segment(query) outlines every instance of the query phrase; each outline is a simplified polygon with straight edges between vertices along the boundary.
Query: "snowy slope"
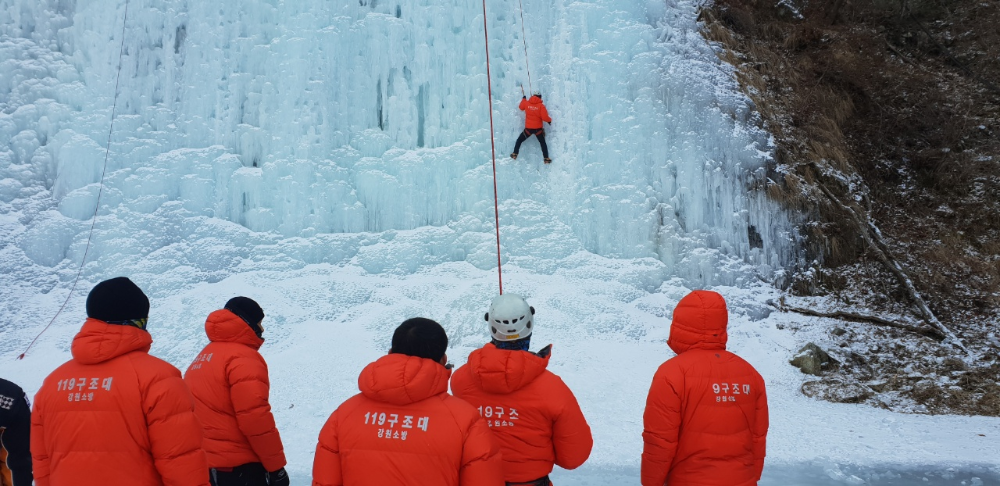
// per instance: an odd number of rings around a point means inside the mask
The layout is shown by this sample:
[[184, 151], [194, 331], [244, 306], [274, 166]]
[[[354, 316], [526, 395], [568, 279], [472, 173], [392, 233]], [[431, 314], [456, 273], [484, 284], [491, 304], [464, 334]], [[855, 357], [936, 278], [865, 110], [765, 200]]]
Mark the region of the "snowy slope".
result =
[[[127, 274], [151, 295], [153, 352], [183, 369], [205, 342], [201, 325], [206, 315], [234, 295], [251, 295], [265, 308], [273, 404], [297, 483], [308, 477], [317, 431], [332, 409], [355, 392], [357, 372], [387, 349], [392, 328], [415, 314], [439, 320], [449, 331], [455, 364], [487, 339], [480, 317], [497, 289], [491, 153], [482, 6], [478, 1], [261, 1], [221, 2], [130, 0], [124, 31], [125, 1], [0, 0], [0, 288], [0, 355], [5, 376], [33, 392], [47, 373], [69, 357], [69, 340], [82, 321], [85, 293], [99, 280]], [[516, 3], [494, 0], [486, 3], [493, 88], [504, 290], [524, 294], [539, 311], [535, 347], [555, 342], [553, 369], [575, 390], [595, 432], [596, 448], [584, 472], [559, 475], [560, 484], [593, 483], [610, 474], [637, 485], [642, 409], [651, 373], [671, 354], [665, 343], [672, 306], [691, 288], [714, 287], [731, 300], [731, 348], [754, 364], [768, 380], [773, 419], [765, 478], [789, 477], [806, 464], [828, 479], [854, 484], [841, 465], [955, 466], [997, 475], [999, 421], [985, 418], [906, 416], [855, 406], [813, 402], [797, 392], [804, 378], [786, 362], [809, 336], [777, 330], [788, 317], [770, 314], [765, 301], [778, 295], [770, 286], [800, 259], [791, 220], [762, 193], [770, 141], [754, 124], [756, 115], [697, 31], [695, 2], [525, 1], [523, 37]], [[554, 119], [548, 138], [555, 163], [544, 167], [535, 141], [527, 142], [516, 162], [506, 158], [523, 121], [515, 108], [531, 69], [531, 87], [541, 90]], [[104, 162], [122, 44], [121, 80], [103, 193], [82, 281], [64, 311], [24, 361], [13, 361], [66, 299], [85, 252]]]

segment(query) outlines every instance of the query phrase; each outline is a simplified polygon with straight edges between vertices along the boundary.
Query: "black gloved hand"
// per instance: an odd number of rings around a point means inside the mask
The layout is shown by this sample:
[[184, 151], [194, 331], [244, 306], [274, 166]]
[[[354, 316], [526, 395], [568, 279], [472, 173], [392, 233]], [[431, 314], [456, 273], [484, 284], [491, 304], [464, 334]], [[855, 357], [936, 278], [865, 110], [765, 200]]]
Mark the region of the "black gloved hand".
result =
[[290, 486], [290, 481], [288, 475], [284, 468], [282, 468], [276, 471], [267, 473], [268, 485], [271, 486]]

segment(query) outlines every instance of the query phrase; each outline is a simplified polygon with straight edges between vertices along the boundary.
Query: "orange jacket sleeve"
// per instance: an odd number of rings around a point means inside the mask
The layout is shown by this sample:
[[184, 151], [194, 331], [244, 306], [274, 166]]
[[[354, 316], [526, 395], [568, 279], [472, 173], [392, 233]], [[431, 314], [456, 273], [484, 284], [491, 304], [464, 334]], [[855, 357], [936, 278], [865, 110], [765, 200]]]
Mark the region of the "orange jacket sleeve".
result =
[[470, 428], [462, 449], [462, 463], [459, 480], [460, 486], [504, 486], [503, 462], [499, 446], [493, 437], [493, 433], [481, 417], [476, 416]]
[[678, 388], [673, 382], [670, 370], [663, 366], [655, 374], [649, 392], [643, 418], [644, 424], [643, 440], [644, 444], [641, 462], [641, 485], [646, 486], [664, 486], [677, 448], [681, 418], [681, 400]]
[[756, 475], [759, 482], [762, 473], [766, 452], [766, 436], [769, 426], [769, 416], [765, 386], [763, 379], [759, 379], [759, 393], [756, 400], [756, 416], [753, 431], [752, 429], [753, 441], [753, 447]]
[[540, 112], [539, 114], [542, 121], [550, 123], [553, 121], [550, 117], [544, 104], [541, 104], [540, 108]]
[[326, 422], [321, 430], [314, 458], [312, 486], [343, 486], [343, 479], [339, 446], [337, 413], [335, 411]]
[[143, 391], [142, 404], [147, 426], [151, 452], [155, 466], [165, 486], [209, 486], [207, 458], [202, 446], [202, 432], [200, 424], [195, 416], [193, 400], [177, 369], [172, 369], [168, 376], [155, 376]]
[[590, 428], [575, 397], [568, 387], [561, 380], [557, 379], [562, 388], [560, 400], [564, 403], [564, 407], [555, 420], [553, 427], [553, 446], [555, 453], [555, 464], [563, 468], [571, 470], [580, 466], [589, 458], [593, 445], [593, 440]]
[[528, 104], [527, 99], [523, 98], [522, 99], [519, 104], [519, 108], [521, 111], [525, 111], [527, 104]]
[[34, 480], [36, 486], [49, 486], [50, 463], [50, 459], [46, 451], [44, 433], [43, 413], [40, 408], [40, 402], [36, 399], [33, 405], [33, 409], [31, 419], [31, 429], [30, 446], [32, 457]]
[[239, 429], [245, 437], [267, 471], [276, 471], [287, 465], [280, 436], [275, 424], [269, 401], [269, 383], [267, 366], [263, 360], [247, 356], [238, 356], [229, 363], [227, 369], [227, 379], [230, 385], [232, 403]]

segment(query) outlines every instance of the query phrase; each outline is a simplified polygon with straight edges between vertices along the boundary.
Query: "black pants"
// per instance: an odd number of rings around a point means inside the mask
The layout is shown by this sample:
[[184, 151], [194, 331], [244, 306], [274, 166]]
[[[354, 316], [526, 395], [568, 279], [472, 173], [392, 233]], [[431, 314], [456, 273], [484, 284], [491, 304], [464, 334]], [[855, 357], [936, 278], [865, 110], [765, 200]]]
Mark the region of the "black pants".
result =
[[210, 469], [210, 479], [212, 486], [267, 486], [267, 472], [261, 463], [250, 463], [235, 467], [231, 472]]
[[506, 483], [507, 486], [553, 486], [549, 479], [547, 475], [543, 477], [533, 481], [513, 483], [509, 482]]
[[535, 135], [539, 142], [542, 152], [544, 158], [549, 158], [547, 147], [545, 140], [544, 129], [542, 128], [538, 128], [536, 129], [526, 129], [521, 133], [516, 142], [513, 152], [515, 154], [519, 153], [520, 147], [525, 140], [532, 135]]

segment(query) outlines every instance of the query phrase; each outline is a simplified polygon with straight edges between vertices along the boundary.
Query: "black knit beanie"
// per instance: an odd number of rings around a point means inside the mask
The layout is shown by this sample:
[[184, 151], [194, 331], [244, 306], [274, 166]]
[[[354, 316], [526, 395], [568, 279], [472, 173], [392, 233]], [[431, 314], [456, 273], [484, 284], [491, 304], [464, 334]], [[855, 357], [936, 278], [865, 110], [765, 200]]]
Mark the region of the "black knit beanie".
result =
[[231, 299], [227, 302], [224, 308], [234, 313], [247, 323], [253, 331], [258, 337], [262, 337], [263, 332], [263, 328], [259, 325], [265, 316], [264, 312], [257, 302], [247, 297], [238, 296]]
[[392, 352], [412, 356], [439, 361], [445, 354], [448, 344], [448, 338], [442, 326], [438, 323], [432, 320], [424, 318], [412, 318], [403, 322], [395, 331], [392, 338]]
[[107, 322], [118, 323], [126, 321], [148, 318], [150, 304], [148, 298], [138, 286], [126, 277], [119, 277], [101, 282], [93, 288], [87, 298], [86, 309], [88, 317]]

